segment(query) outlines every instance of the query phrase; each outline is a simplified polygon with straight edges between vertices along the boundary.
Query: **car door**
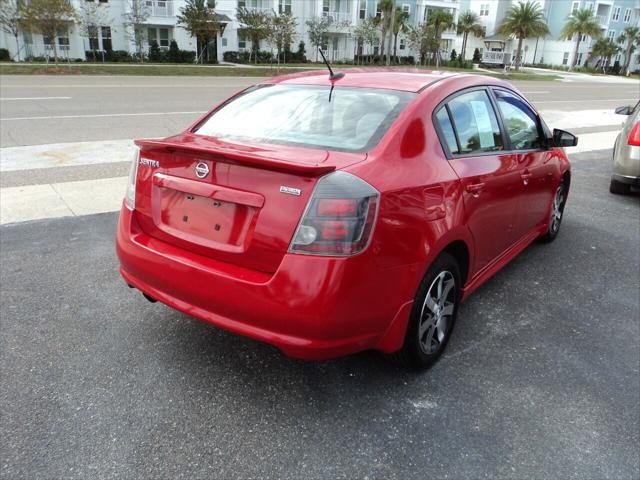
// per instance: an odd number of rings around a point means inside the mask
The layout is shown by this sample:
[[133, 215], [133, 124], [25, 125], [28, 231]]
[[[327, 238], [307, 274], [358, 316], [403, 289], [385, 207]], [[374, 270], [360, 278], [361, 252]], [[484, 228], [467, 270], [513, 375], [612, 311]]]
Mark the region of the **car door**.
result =
[[487, 88], [477, 88], [460, 92], [449, 98], [436, 109], [434, 118], [439, 135], [449, 162], [460, 179], [467, 224], [475, 240], [473, 272], [477, 272], [492, 262], [517, 240], [515, 221], [516, 206], [522, 183], [520, 166], [516, 155], [506, 151], [500, 124]]
[[557, 156], [552, 149], [548, 149], [541, 122], [537, 115], [524, 99], [513, 92], [498, 88], [492, 88], [507, 138], [512, 150], [516, 155], [518, 164], [521, 171], [521, 190], [522, 194], [517, 203], [516, 210], [516, 223], [514, 227], [519, 237], [527, 235], [547, 219], [551, 202], [555, 193], [555, 188], [560, 180], [556, 162]]

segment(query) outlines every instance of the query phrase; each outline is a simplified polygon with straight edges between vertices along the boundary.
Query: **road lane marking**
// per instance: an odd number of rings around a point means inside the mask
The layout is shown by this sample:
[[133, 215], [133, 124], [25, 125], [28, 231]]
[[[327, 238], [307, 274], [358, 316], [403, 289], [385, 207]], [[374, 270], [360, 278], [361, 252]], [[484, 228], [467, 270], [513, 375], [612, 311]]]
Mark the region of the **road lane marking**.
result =
[[15, 101], [36, 100], [67, 100], [72, 98], [70, 97], [2, 97], [4, 98], [0, 98], [0, 101]]
[[626, 98], [620, 99], [621, 98], [613, 99], [610, 98], [606, 99], [599, 99], [587, 98], [589, 99], [567, 100], [555, 100], [539, 101], [535, 101], [536, 104], [543, 103], [581, 103], [600, 102], [623, 101], [637, 101], [637, 99]]
[[115, 117], [147, 116], [170, 115], [183, 115], [202, 114], [206, 111], [178, 111], [176, 112], [153, 112], [131, 113], [98, 114], [80, 115], [68, 115], [46, 116], [22, 117], [10, 117], [0, 118], [0, 121], [16, 121], [39, 120], [62, 119], [94, 118]]

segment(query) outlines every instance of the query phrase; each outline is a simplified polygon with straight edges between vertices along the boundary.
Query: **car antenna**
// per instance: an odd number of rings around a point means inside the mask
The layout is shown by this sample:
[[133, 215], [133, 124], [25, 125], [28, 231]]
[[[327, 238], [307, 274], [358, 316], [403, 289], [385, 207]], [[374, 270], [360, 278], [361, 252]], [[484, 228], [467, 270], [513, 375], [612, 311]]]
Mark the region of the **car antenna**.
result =
[[337, 80], [345, 76], [345, 74], [341, 72], [334, 73], [322, 50], [320, 47], [318, 49], [322, 57], [322, 58], [328, 69], [330, 74], [329, 77], [330, 80]]

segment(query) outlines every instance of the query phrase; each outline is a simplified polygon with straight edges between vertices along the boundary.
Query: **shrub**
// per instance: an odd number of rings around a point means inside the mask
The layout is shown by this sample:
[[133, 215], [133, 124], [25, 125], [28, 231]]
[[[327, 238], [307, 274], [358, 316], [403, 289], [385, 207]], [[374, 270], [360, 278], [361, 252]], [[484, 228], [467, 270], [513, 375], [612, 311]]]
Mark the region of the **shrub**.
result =
[[455, 61], [457, 57], [457, 54], [455, 49], [452, 49], [450, 56], [450, 60], [453, 61]]
[[11, 57], [9, 53], [8, 49], [2, 48], [0, 48], [0, 61], [11, 61]]
[[180, 51], [177, 44], [176, 40], [171, 40], [168, 51], [165, 56], [166, 61], [174, 63], [181, 63], [181, 58]]
[[480, 63], [482, 59], [482, 56], [478, 48], [475, 48], [472, 60], [473, 63]]
[[[161, 62], [165, 60], [166, 55], [161, 51], [157, 41], [153, 40], [150, 44], [148, 55], [149, 61], [154, 62]], [[175, 43], [173, 40], [171, 44]], [[177, 44], [176, 47], [177, 49]]]
[[137, 60], [133, 58], [129, 52], [122, 50], [106, 50], [105, 53], [105, 61], [112, 62], [133, 62]]

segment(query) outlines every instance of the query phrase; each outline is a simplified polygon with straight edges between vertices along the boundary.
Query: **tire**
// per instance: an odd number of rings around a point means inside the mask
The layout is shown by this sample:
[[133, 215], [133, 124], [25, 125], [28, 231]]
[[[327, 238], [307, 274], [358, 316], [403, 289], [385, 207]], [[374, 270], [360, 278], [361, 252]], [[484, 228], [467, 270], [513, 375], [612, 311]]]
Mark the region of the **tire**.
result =
[[563, 213], [566, 202], [567, 194], [567, 187], [565, 181], [561, 182], [556, 191], [552, 204], [550, 218], [547, 230], [544, 234], [539, 237], [539, 240], [544, 243], [550, 243], [556, 238], [560, 230], [561, 222], [563, 217]]
[[611, 179], [609, 189], [610, 193], [615, 194], [629, 194], [631, 190], [631, 186], [627, 184]]
[[421, 282], [416, 295], [402, 349], [390, 355], [391, 360], [406, 367], [418, 370], [423, 370], [428, 368], [436, 362], [446, 347], [453, 329], [461, 296], [462, 283], [459, 267], [455, 258], [447, 253], [442, 253], [432, 264]]

